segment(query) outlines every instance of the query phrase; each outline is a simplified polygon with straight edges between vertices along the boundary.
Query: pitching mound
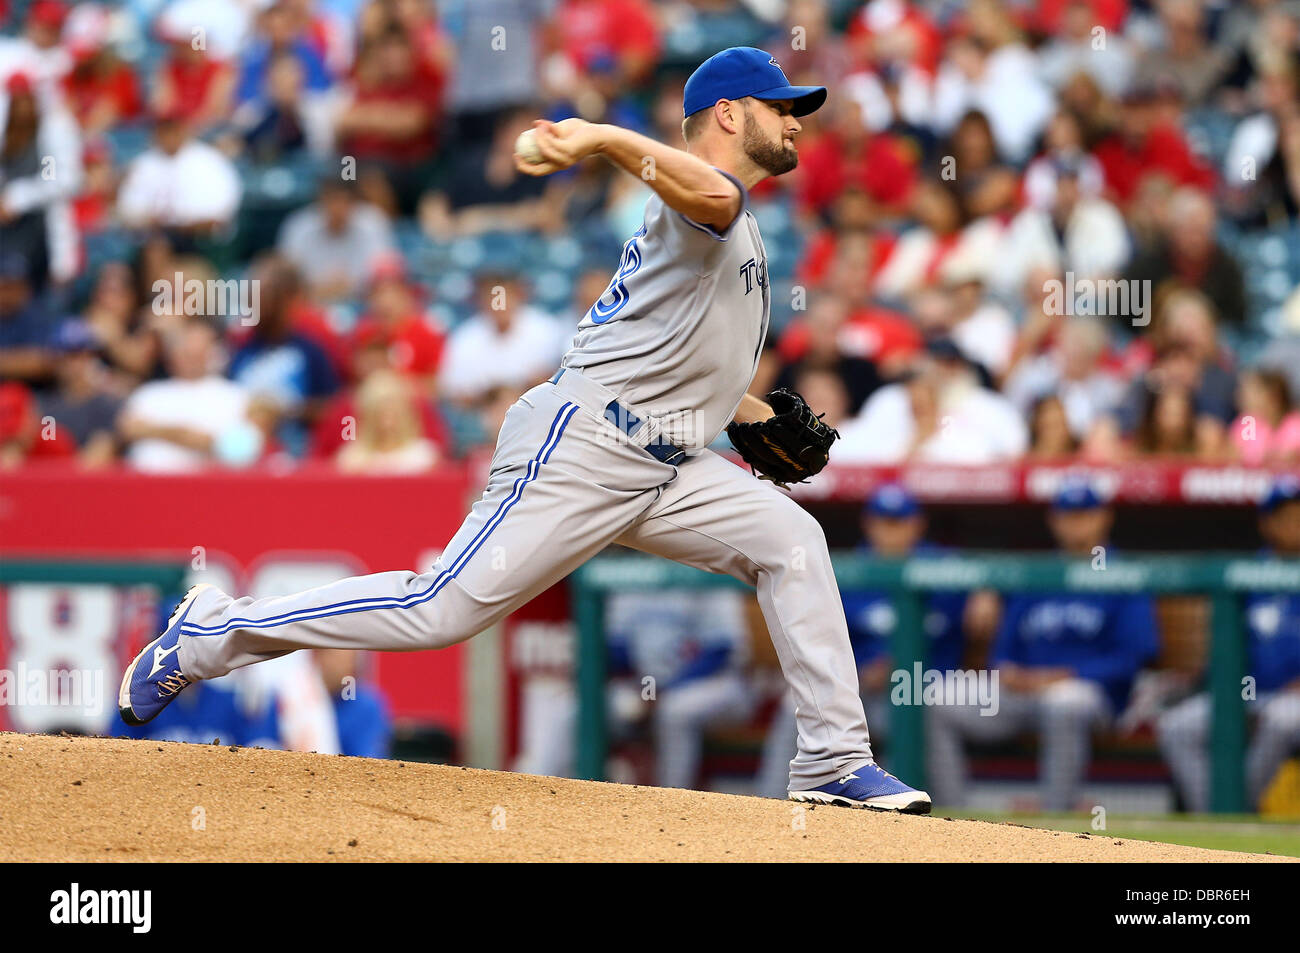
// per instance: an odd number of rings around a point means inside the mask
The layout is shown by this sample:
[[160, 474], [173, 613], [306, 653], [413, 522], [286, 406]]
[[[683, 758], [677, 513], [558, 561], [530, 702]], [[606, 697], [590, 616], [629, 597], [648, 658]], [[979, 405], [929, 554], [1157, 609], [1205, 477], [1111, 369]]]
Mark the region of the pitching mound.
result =
[[1286, 859], [932, 817], [907, 817], [829, 807], [801, 809], [792, 803], [747, 797], [567, 780], [432, 765], [210, 746], [0, 733], [0, 861], [128, 860], [137, 861], [426, 861], [430, 860], [715, 861], [887, 860], [892, 861], [1229, 861]]

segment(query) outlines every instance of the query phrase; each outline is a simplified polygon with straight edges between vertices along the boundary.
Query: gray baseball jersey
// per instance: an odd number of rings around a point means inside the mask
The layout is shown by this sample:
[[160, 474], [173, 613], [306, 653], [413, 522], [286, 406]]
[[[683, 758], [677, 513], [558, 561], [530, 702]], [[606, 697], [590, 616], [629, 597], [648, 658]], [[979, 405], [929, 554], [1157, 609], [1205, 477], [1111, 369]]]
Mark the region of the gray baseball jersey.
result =
[[[589, 309], [562, 364], [600, 383], [634, 411], [658, 421], [660, 435], [689, 452], [708, 446], [731, 420], [756, 371], [770, 319], [770, 293], [765, 250], [755, 217], [745, 206], [723, 234], [692, 221], [667, 206], [656, 193], [646, 202], [644, 224], [625, 245], [617, 271], [603, 296]], [[729, 175], [744, 199], [746, 189]]]
[[[446, 647], [484, 630], [613, 543], [738, 578], [753, 586], [795, 701], [799, 743], [790, 774], [791, 790], [806, 790], [856, 771], [873, 758], [848, 633], [822, 528], [807, 512], [774, 487], [705, 448], [731, 417], [752, 379], [769, 319], [766, 263], [755, 219], [746, 209], [721, 236], [683, 219], [656, 197], [648, 201], [645, 225], [627, 244], [617, 275], [581, 324], [563, 374], [526, 392], [507, 413], [499, 434], [485, 491], [429, 572], [395, 571], [355, 577], [281, 598], [237, 599], [212, 588], [196, 594], [180, 627], [178, 665], [186, 678], [209, 678], [302, 648], [327, 647], [396, 651]], [[629, 438], [607, 415], [613, 393], [634, 411], [684, 412], [663, 423], [659, 432], [695, 451], [673, 466]]]

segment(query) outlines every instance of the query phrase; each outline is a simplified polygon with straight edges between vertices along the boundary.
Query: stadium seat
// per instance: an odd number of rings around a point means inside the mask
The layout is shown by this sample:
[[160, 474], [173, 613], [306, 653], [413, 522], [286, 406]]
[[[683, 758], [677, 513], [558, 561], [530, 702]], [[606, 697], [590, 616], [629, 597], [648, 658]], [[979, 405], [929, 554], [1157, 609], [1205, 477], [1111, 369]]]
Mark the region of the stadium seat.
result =
[[1183, 127], [1192, 149], [1217, 169], [1221, 168], [1226, 157], [1235, 128], [1235, 119], [1221, 111], [1209, 109], [1190, 110], [1184, 118]]
[[104, 136], [109, 145], [115, 166], [122, 169], [150, 146], [152, 135], [150, 127], [143, 123], [123, 123], [110, 128], [104, 132]]
[[555, 314], [562, 314], [567, 310], [573, 291], [573, 284], [568, 273], [557, 270], [548, 270], [537, 274], [533, 279], [532, 286], [535, 300], [540, 307]]

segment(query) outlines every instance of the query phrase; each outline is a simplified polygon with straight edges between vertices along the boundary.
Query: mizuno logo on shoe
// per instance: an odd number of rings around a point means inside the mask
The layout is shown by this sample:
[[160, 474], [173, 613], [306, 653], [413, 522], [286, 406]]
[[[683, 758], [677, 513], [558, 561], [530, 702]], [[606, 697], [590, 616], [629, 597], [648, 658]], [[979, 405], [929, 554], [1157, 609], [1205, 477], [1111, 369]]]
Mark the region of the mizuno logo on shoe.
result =
[[839, 779], [837, 783], [844, 784], [852, 780], [860, 779], [858, 775], [851, 773]]
[[156, 675], [162, 669], [163, 663], [170, 654], [177, 651], [179, 647], [179, 641], [169, 649], [164, 650], [161, 645], [155, 647], [153, 665], [149, 673], [150, 678]]

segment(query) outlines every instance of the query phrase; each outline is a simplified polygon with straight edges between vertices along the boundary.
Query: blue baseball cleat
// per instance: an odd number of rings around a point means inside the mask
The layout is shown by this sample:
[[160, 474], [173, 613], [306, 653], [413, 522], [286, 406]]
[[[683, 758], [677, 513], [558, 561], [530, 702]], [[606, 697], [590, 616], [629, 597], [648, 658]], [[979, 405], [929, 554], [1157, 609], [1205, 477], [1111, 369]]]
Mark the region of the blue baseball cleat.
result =
[[911, 814], [929, 814], [932, 806], [929, 794], [911, 788], [872, 762], [836, 780], [809, 790], [789, 792], [789, 799], [794, 801], [830, 804], [858, 808], [865, 808]]
[[196, 597], [204, 590], [211, 587], [205, 583], [192, 587], [173, 611], [161, 635], [143, 648], [126, 668], [119, 689], [119, 715], [125, 723], [132, 726], [140, 726], [152, 720], [192, 682], [181, 673], [177, 660], [181, 627]]

